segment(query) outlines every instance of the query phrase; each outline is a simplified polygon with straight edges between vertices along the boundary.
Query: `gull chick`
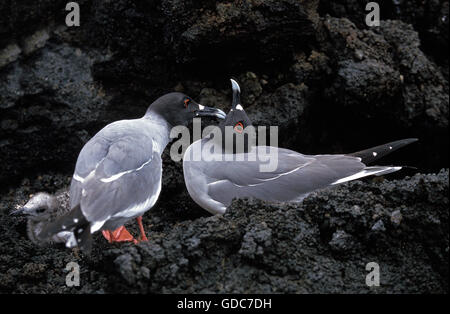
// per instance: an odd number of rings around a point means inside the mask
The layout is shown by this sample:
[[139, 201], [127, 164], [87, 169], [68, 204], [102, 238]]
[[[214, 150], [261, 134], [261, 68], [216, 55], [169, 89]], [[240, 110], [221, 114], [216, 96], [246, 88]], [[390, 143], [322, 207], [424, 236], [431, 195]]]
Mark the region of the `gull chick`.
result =
[[40, 192], [33, 195], [27, 203], [11, 213], [12, 214], [22, 214], [27, 216], [27, 237], [35, 244], [41, 246], [50, 245], [56, 243], [68, 243], [68, 246], [75, 246], [75, 240], [72, 232], [64, 231], [53, 235], [46, 239], [39, 239], [38, 235], [47, 224], [55, 220], [59, 217], [67, 213], [69, 209], [68, 202], [69, 197], [68, 192], [63, 192], [52, 195], [44, 192]]

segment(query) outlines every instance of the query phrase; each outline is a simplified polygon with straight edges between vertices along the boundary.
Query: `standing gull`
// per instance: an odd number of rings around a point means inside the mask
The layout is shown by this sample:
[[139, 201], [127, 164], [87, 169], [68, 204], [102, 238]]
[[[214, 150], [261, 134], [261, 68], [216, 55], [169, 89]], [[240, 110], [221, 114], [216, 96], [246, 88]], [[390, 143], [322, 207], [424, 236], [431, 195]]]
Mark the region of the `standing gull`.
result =
[[[383, 175], [400, 170], [402, 167], [386, 166], [370, 166], [366, 165], [400, 148], [418, 140], [413, 138], [396, 141], [351, 154], [321, 155], [304, 155], [291, 150], [276, 147], [251, 145], [251, 141], [245, 140], [246, 145], [240, 146], [241, 150], [237, 149], [238, 145], [224, 146], [224, 129], [228, 127], [232, 129], [233, 141], [243, 140], [244, 136], [250, 134], [243, 131], [252, 124], [240, 103], [240, 86], [232, 79], [233, 99], [232, 108], [220, 125], [221, 135], [213, 134], [195, 142], [188, 147], [183, 158], [183, 166], [185, 182], [189, 194], [199, 206], [214, 214], [223, 214], [234, 198], [252, 197], [266, 201], [283, 202], [300, 202], [310, 193], [316, 190], [372, 175]], [[276, 170], [264, 171], [263, 163], [266, 161], [259, 156], [277, 158]], [[222, 143], [216, 146], [212, 145], [214, 140]], [[223, 149], [212, 150], [211, 147], [218, 147]]]
[[129, 219], [136, 218], [141, 232], [141, 240], [146, 241], [142, 220], [143, 213], [152, 208], [158, 198], [161, 188], [162, 164], [161, 154], [170, 140], [169, 134], [172, 127], [179, 125], [187, 125], [194, 117], [213, 116], [224, 119], [225, 113], [221, 110], [200, 105], [187, 96], [181, 93], [169, 93], [159, 98], [150, 105], [145, 115], [141, 119], [124, 120], [113, 122], [102, 129], [83, 147], [78, 157], [70, 188], [70, 211], [66, 214], [44, 228], [38, 237], [47, 238], [64, 231], [73, 232], [75, 240], [66, 242], [66, 246], [72, 247], [72, 242], [89, 253], [92, 242], [91, 234], [101, 229], [104, 235], [110, 242], [129, 241], [137, 242], [123, 226]]

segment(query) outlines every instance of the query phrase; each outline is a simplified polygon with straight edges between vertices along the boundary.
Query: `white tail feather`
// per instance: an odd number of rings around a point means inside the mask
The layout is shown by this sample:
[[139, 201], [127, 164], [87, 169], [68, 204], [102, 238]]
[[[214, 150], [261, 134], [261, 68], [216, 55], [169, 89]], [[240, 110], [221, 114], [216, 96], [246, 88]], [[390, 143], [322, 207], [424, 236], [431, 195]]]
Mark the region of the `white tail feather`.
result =
[[368, 176], [374, 175], [378, 176], [391, 173], [399, 170], [403, 167], [383, 167], [375, 166], [373, 167], [367, 167], [361, 171], [357, 173], [347, 177], [342, 178], [332, 183], [332, 185], [338, 184], [358, 179]]

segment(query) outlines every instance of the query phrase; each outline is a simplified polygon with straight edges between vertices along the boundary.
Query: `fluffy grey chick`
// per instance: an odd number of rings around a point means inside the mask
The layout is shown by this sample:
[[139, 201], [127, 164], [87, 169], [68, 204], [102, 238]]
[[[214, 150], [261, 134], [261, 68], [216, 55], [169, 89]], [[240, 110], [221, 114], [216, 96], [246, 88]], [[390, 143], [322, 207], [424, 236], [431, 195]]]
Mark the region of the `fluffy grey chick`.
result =
[[27, 234], [29, 239], [35, 244], [41, 246], [45, 246], [57, 243], [68, 243], [71, 248], [72, 241], [67, 240], [75, 240], [72, 232], [64, 231], [58, 233], [47, 239], [43, 240], [39, 239], [37, 236], [48, 223], [56, 220], [56, 218], [61, 216], [68, 212], [69, 204], [69, 193], [66, 191], [51, 195], [44, 192], [40, 192], [32, 196], [30, 200], [23, 206], [12, 212], [11, 214], [22, 214], [27, 216]]

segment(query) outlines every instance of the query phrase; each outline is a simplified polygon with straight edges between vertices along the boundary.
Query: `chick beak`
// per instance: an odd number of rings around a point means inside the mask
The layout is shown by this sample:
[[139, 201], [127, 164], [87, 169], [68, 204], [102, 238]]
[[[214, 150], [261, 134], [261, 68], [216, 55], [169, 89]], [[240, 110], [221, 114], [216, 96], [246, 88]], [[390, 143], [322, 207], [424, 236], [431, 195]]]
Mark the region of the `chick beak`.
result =
[[19, 207], [16, 209], [10, 212], [10, 215], [14, 215], [23, 214], [25, 212], [25, 208], [22, 206], [20, 207]]

